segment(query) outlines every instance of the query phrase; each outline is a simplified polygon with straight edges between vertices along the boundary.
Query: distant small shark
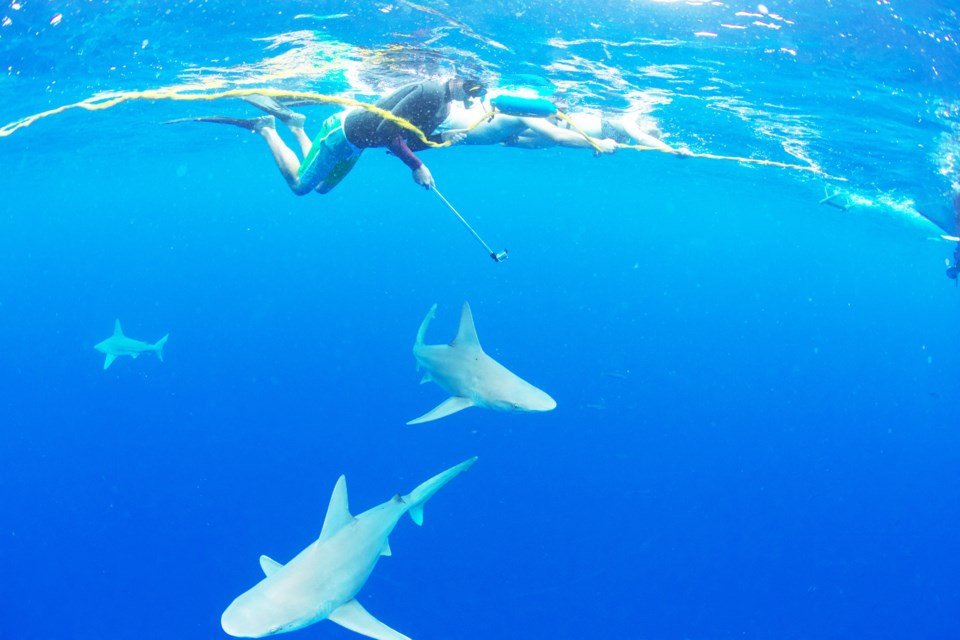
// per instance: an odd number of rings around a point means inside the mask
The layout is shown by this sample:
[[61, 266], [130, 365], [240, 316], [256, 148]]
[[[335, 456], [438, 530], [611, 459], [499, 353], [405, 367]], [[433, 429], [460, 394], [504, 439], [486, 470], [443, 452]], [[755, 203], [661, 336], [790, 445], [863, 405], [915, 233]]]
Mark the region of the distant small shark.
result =
[[260, 557], [260, 565], [266, 577], [232, 602], [222, 614], [221, 623], [223, 630], [231, 636], [257, 638], [297, 630], [327, 618], [348, 629], [377, 640], [410, 640], [408, 637], [390, 628], [369, 614], [355, 598], [371, 574], [380, 557], [392, 555], [388, 537], [404, 513], [408, 513], [417, 525], [422, 525], [424, 503], [453, 478], [473, 465], [477, 458], [473, 457], [429, 479], [404, 496], [396, 495], [392, 499], [357, 516], [350, 515], [345, 477], [341, 475], [335, 486], [319, 537], [284, 566], [264, 555]]
[[433, 381], [452, 396], [426, 414], [407, 423], [416, 424], [438, 419], [472, 406], [511, 412], [540, 412], [553, 410], [557, 402], [546, 393], [523, 380], [501, 365], [483, 351], [480, 345], [469, 305], [465, 301], [463, 305], [458, 333], [449, 345], [424, 345], [425, 334], [431, 320], [435, 318], [437, 305], [433, 305], [420, 327], [413, 350], [419, 368], [423, 367], [426, 372], [420, 384]]
[[152, 345], [148, 343], [126, 337], [122, 331], [119, 319], [115, 323], [115, 328], [112, 336], [94, 346], [96, 350], [106, 354], [103, 367], [105, 371], [114, 361], [119, 356], [128, 355], [135, 359], [143, 352], [154, 352], [162, 363], [163, 359], [162, 350], [168, 338], [169, 333]]

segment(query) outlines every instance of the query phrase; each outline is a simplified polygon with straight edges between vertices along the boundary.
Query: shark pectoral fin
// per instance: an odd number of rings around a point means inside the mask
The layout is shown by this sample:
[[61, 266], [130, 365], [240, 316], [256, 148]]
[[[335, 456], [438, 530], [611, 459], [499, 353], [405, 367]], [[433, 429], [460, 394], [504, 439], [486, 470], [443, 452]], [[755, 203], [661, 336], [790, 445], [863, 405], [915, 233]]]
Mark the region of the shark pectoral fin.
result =
[[266, 577], [273, 575], [276, 571], [280, 569], [283, 565], [265, 555], [261, 555], [259, 560], [261, 568], [263, 571]]
[[389, 544], [389, 540], [385, 540], [384, 545], [380, 553], [381, 556], [392, 556], [392, 551]]
[[111, 364], [115, 361], [116, 357], [115, 355], [111, 354], [107, 354], [104, 362], [103, 369], [105, 370], [109, 368]]
[[460, 324], [457, 334], [450, 346], [464, 348], [472, 348], [481, 349], [470, 307], [468, 303], [464, 302], [462, 308]]
[[320, 535], [319, 540], [325, 540], [331, 537], [338, 531], [349, 523], [353, 522], [354, 518], [349, 511], [347, 488], [345, 476], [341, 475], [332, 493]]
[[470, 407], [474, 405], [473, 401], [465, 397], [453, 396], [448, 399], [426, 414], [416, 419], [410, 421], [405, 424], [410, 425], [436, 420]]
[[340, 606], [329, 615], [328, 619], [352, 631], [377, 640], [411, 640], [408, 637], [390, 628], [372, 616], [354, 599]]
[[420, 382], [420, 384], [425, 384], [433, 381], [433, 379], [429, 373], [429, 372], [424, 374]]

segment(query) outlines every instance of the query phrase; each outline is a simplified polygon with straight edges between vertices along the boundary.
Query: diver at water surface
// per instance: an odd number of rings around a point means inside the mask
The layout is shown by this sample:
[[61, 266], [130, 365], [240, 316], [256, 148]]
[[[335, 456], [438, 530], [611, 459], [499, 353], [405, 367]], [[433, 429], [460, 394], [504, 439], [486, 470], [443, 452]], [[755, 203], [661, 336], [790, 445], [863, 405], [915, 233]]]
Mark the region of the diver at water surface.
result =
[[[264, 138], [284, 179], [295, 194], [304, 195], [312, 191], [324, 194], [333, 189], [352, 169], [366, 148], [385, 147], [411, 169], [413, 180], [428, 190], [435, 185], [431, 172], [410, 148], [421, 150], [426, 146], [411, 132], [366, 109], [358, 108], [336, 113], [325, 120], [319, 134], [311, 141], [304, 130], [305, 116], [292, 111], [272, 98], [253, 94], [243, 99], [270, 114], [250, 119], [215, 116], [182, 119], [169, 122], [191, 121], [229, 124], [254, 131]], [[375, 106], [409, 122], [428, 136], [448, 117], [451, 101], [461, 101], [467, 106], [472, 99], [486, 93], [483, 84], [471, 78], [455, 77], [445, 81], [425, 81], [406, 85], [377, 102]], [[280, 119], [296, 138], [304, 158], [301, 163], [296, 153], [287, 146], [276, 131], [275, 119]]]
[[[490, 99], [496, 109], [487, 120], [482, 120], [487, 113], [482, 104], [467, 108], [453, 107], [447, 120], [441, 126], [443, 140], [454, 139], [463, 136], [464, 145], [499, 145], [528, 149], [541, 149], [556, 146], [594, 149], [597, 155], [614, 153], [621, 145], [634, 144], [649, 147], [682, 157], [690, 155], [689, 150], [673, 148], [661, 140], [661, 133], [653, 120], [637, 112], [610, 115], [590, 112], [568, 112], [565, 119], [558, 114], [558, 104], [549, 98], [527, 98], [502, 94]], [[539, 114], [513, 112], [498, 105], [498, 101], [509, 101], [513, 106], [534, 105]]]

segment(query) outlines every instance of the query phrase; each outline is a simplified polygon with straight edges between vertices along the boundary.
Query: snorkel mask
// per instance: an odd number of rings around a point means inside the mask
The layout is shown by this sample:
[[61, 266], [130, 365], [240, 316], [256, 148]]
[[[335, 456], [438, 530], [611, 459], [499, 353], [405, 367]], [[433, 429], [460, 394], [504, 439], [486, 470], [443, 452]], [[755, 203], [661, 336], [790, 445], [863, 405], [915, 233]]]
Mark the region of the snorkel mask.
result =
[[479, 79], [471, 77], [464, 77], [462, 76], [455, 79], [459, 83], [463, 96], [462, 103], [465, 109], [471, 108], [473, 98], [482, 100], [486, 93], [486, 87]]

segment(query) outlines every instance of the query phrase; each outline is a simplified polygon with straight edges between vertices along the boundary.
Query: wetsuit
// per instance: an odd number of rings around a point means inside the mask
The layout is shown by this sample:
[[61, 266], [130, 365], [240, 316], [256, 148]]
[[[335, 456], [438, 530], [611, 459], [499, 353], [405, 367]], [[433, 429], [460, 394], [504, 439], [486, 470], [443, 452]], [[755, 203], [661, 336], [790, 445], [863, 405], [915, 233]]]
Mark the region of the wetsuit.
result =
[[[375, 147], [385, 147], [414, 171], [424, 164], [414, 155], [413, 150], [422, 150], [427, 146], [411, 132], [365, 109], [356, 109], [348, 112], [335, 114], [325, 121], [298, 173], [298, 184], [293, 191], [302, 194], [316, 188], [321, 193], [327, 193], [343, 179], [356, 163], [364, 149]], [[448, 115], [450, 97], [446, 82], [426, 81], [405, 86], [377, 102], [375, 106], [406, 120], [429, 136]]]
[[[350, 112], [344, 120], [344, 132], [348, 140], [359, 148], [385, 147], [414, 171], [424, 164], [414, 155], [412, 150], [422, 150], [427, 147], [415, 134], [369, 111], [360, 109]], [[408, 121], [428, 136], [448, 117], [450, 97], [446, 82], [426, 81], [405, 86], [376, 103], [376, 107], [389, 111], [395, 115]]]

